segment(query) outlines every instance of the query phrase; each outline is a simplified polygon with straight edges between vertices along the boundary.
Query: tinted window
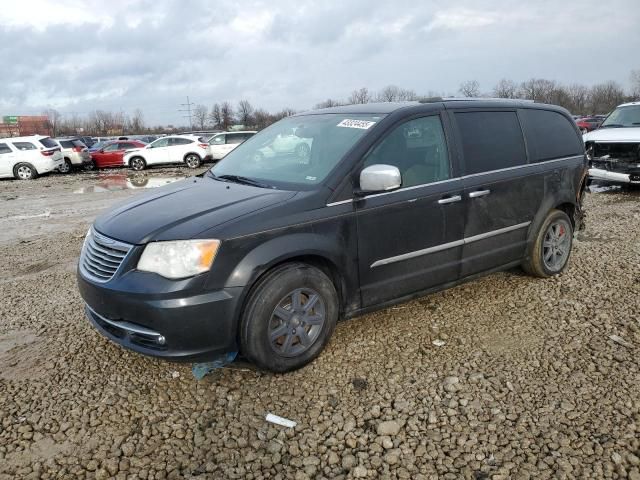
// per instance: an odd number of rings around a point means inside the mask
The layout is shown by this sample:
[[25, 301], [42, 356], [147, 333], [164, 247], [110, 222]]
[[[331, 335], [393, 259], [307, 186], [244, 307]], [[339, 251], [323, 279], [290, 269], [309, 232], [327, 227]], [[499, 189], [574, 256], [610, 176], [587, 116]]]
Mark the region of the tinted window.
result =
[[12, 151], [9, 146], [3, 143], [0, 143], [0, 154], [2, 154], [11, 153]]
[[246, 138], [243, 134], [228, 134], [226, 139], [226, 143], [229, 144], [239, 144], [243, 142]]
[[123, 150], [137, 148], [139, 147], [136, 144], [132, 143], [120, 143], [119, 145], [119, 149], [125, 149]]
[[36, 146], [29, 142], [13, 142], [14, 147], [15, 147], [19, 150], [23, 151], [28, 150], [37, 150]]
[[72, 140], [72, 142], [73, 146], [78, 147], [85, 148], [86, 146], [83, 142], [83, 141], [76, 139], [77, 140]]
[[402, 186], [407, 187], [425, 184], [447, 179], [450, 173], [448, 152], [441, 122], [439, 116], [430, 116], [412, 120], [404, 123], [397, 127], [382, 140], [367, 156], [365, 160], [365, 166], [376, 164], [384, 164], [396, 166], [400, 170], [402, 177]]
[[58, 147], [57, 143], [55, 141], [48, 137], [38, 140], [45, 148], [54, 148]]
[[73, 148], [74, 146], [73, 142], [70, 140], [60, 140], [59, 142], [61, 147], [64, 148]]
[[194, 142], [194, 140], [183, 138], [171, 138], [170, 141], [169, 145], [171, 146], [186, 145]]
[[473, 174], [522, 165], [526, 164], [526, 156], [524, 142], [519, 122], [515, 112], [457, 112], [455, 116], [462, 143], [466, 174]]
[[584, 154], [583, 142], [576, 132], [575, 127], [570, 120], [557, 112], [534, 109], [524, 109], [520, 111], [530, 156], [532, 162], [537, 162], [570, 156]]

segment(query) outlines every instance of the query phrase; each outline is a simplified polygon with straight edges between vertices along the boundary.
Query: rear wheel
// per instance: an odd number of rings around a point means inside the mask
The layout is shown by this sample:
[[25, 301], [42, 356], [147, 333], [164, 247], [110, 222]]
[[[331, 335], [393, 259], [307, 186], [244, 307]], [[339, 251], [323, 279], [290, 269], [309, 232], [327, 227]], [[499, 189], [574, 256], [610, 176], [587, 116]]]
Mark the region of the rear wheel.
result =
[[69, 173], [72, 169], [72, 165], [70, 160], [68, 158], [64, 158], [64, 163], [58, 169], [59, 172], [65, 174]]
[[284, 372], [300, 368], [316, 358], [328, 342], [337, 323], [339, 300], [334, 285], [324, 272], [310, 265], [302, 263], [291, 263], [276, 268], [262, 279], [249, 297], [243, 316], [240, 331], [240, 341], [242, 353], [251, 361], [261, 368], [275, 372]]
[[31, 164], [25, 163], [18, 163], [14, 168], [14, 178], [21, 180], [29, 180], [37, 178], [38, 176], [37, 170]]
[[193, 169], [197, 168], [201, 165], [202, 161], [200, 157], [196, 154], [188, 154], [185, 158], [185, 163], [188, 167]]
[[141, 157], [135, 157], [130, 160], [130, 168], [131, 168], [135, 171], [141, 171], [145, 169], [146, 168], [146, 164], [145, 160]]
[[573, 229], [571, 221], [567, 214], [561, 210], [551, 210], [538, 232], [530, 254], [525, 262], [523, 262], [523, 267], [526, 272], [532, 275], [544, 278], [559, 274], [565, 269], [571, 252], [573, 236]]

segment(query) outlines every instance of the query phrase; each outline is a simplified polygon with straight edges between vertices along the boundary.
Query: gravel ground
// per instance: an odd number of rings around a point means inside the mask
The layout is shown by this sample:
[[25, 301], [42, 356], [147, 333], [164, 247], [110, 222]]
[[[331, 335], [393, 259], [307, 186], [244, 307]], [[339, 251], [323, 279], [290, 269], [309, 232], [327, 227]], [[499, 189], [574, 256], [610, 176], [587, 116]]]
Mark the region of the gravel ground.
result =
[[[97, 334], [84, 319], [74, 271], [83, 237], [92, 218], [107, 205], [138, 193], [127, 186], [125, 173], [54, 175], [31, 182], [0, 181], [0, 337], [0, 478], [249, 478], [474, 478], [623, 478], [640, 480], [640, 380], [638, 354], [640, 339], [640, 197], [637, 192], [609, 191], [587, 194], [588, 228], [579, 234], [567, 272], [550, 280], [531, 279], [517, 270], [501, 273], [437, 294], [339, 324], [328, 348], [311, 366], [287, 375], [260, 373], [243, 364], [234, 364], [195, 382], [188, 365], [175, 365], [126, 352]], [[299, 422], [293, 430], [275, 426], [263, 420], [268, 411]], [[177, 178], [186, 170], [154, 170], [149, 177]]]

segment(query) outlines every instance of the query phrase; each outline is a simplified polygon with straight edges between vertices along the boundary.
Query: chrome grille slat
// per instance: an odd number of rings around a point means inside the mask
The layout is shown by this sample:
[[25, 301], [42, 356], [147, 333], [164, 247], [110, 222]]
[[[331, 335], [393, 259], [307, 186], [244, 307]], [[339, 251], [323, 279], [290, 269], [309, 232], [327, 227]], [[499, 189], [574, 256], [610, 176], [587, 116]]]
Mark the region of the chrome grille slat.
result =
[[80, 263], [81, 271], [88, 277], [95, 281], [103, 283], [108, 281], [115, 275], [133, 246], [105, 236], [92, 229], [84, 244], [81, 256]]

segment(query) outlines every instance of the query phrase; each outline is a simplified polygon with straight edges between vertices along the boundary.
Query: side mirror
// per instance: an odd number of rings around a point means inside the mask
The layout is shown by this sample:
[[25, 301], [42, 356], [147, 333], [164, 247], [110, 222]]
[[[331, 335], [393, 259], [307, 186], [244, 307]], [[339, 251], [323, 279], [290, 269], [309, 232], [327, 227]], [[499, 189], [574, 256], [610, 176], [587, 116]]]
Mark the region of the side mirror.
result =
[[398, 168], [394, 166], [383, 164], [377, 164], [366, 167], [362, 170], [360, 174], [359, 186], [361, 195], [369, 193], [376, 193], [394, 190], [400, 188], [402, 181], [400, 172]]

